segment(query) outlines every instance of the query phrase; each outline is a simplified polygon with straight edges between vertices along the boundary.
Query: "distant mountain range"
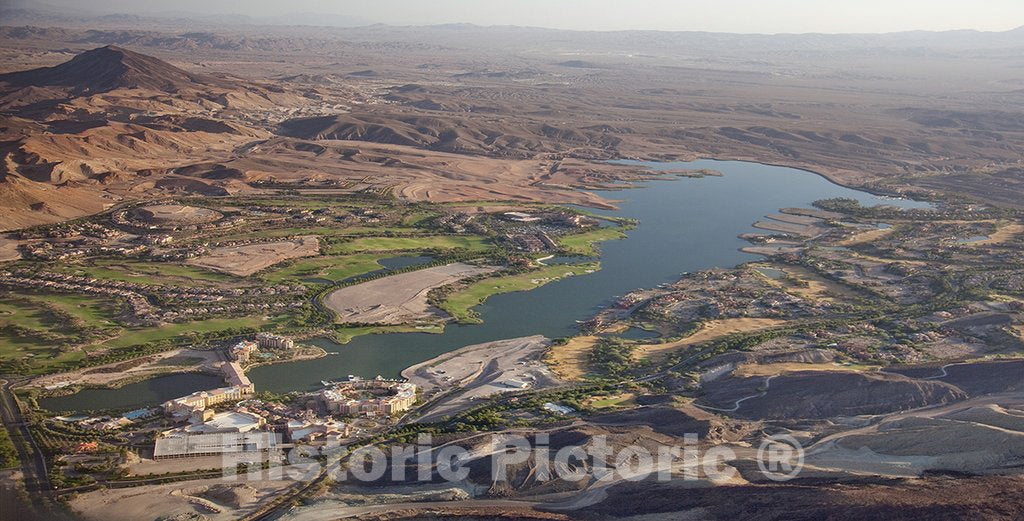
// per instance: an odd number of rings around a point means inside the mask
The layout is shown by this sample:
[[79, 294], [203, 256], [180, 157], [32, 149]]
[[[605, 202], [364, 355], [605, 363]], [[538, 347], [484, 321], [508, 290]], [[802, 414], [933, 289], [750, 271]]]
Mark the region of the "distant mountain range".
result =
[[[124, 23], [167, 25], [194, 23], [209, 25], [258, 26], [363, 27], [372, 25], [389, 26], [378, 21], [354, 15], [310, 12], [300, 12], [268, 17], [258, 17], [235, 13], [220, 13], [208, 14], [171, 10], [141, 14], [101, 13], [84, 6], [75, 8], [57, 7], [33, 0], [8, 0], [0, 9], [0, 22], [4, 25], [54, 23], [66, 25], [101, 25]], [[824, 44], [828, 46], [861, 47], [881, 44], [888, 45], [933, 46], [960, 42], [977, 45], [980, 41], [1014, 39], [1024, 45], [1024, 26], [1009, 31], [993, 32], [971, 30], [931, 31], [909, 31], [877, 34], [873, 33], [828, 34], [822, 33], [741, 34], [735, 33], [716, 33], [697, 31], [659, 31], [637, 30], [609, 31], [579, 31], [511, 26], [483, 26], [467, 23], [449, 23], [435, 25], [409, 26], [449, 31], [502, 31], [513, 30], [589, 34], [598, 33], [656, 37], [680, 38], [717, 36], [731, 41], [738, 38], [755, 44], [767, 38], [777, 43], [808, 45]]]
[[153, 23], [179, 23], [191, 21], [207, 24], [250, 25], [282, 25], [341, 27], [354, 27], [372, 25], [375, 21], [356, 16], [338, 14], [299, 12], [271, 17], [255, 17], [243, 14], [225, 13], [206, 14], [180, 11], [163, 11], [143, 14], [101, 13], [92, 10], [85, 6], [74, 8], [56, 7], [41, 2], [25, 1], [7, 1], [0, 8], [0, 20], [7, 24], [59, 23], [64, 24]]

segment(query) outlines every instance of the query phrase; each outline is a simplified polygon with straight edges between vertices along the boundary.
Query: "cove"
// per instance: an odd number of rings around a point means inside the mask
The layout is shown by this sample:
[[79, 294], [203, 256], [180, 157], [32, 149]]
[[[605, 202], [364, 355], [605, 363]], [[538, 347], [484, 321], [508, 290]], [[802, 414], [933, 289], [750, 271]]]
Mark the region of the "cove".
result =
[[85, 389], [72, 395], [44, 398], [38, 400], [40, 407], [52, 410], [66, 410], [81, 411], [115, 409], [140, 407], [153, 405], [197, 391], [210, 389], [223, 386], [222, 376], [199, 373], [181, 373], [154, 377], [140, 382], [133, 383], [114, 389]]
[[[812, 171], [740, 161], [701, 160], [689, 162], [625, 162], [656, 170], [713, 169], [724, 173], [722, 177], [680, 178], [672, 177], [640, 184], [638, 188], [599, 193], [617, 203], [618, 211], [597, 210], [594, 214], [638, 219], [641, 223], [624, 239], [600, 243], [602, 270], [590, 274], [565, 278], [527, 292], [509, 293], [492, 297], [476, 308], [484, 323], [469, 325], [448, 325], [442, 334], [418, 333], [360, 335], [344, 346], [321, 338], [313, 342], [334, 354], [323, 358], [254, 368], [248, 374], [258, 390], [280, 392], [317, 389], [321, 380], [343, 380], [347, 375], [396, 377], [404, 368], [466, 345], [537, 334], [554, 338], [574, 335], [577, 322], [586, 320], [613, 298], [633, 290], [673, 281], [684, 273], [715, 267], [731, 267], [763, 257], [738, 251], [749, 243], [738, 238], [738, 234], [759, 232], [751, 224], [784, 207], [808, 207], [815, 200], [837, 197], [854, 198], [866, 206], [885, 204], [909, 208], [928, 208], [929, 203], [881, 197], [837, 185]], [[129, 389], [97, 390], [43, 401], [43, 406], [63, 410], [135, 406], [139, 400]], [[184, 385], [178, 395], [197, 390]]]

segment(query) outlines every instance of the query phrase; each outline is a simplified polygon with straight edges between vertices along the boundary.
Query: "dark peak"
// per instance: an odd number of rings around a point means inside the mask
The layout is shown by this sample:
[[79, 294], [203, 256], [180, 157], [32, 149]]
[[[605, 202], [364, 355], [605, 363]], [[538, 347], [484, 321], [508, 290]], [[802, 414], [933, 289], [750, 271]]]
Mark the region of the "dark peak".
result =
[[230, 87], [231, 83], [223, 80], [190, 73], [157, 58], [112, 45], [108, 45], [81, 53], [70, 60], [60, 65], [1, 75], [0, 80], [16, 87], [32, 86], [47, 87], [71, 87], [74, 94], [83, 95], [101, 93], [120, 88], [137, 88], [155, 90], [172, 93], [185, 89], [200, 89], [206, 87]]

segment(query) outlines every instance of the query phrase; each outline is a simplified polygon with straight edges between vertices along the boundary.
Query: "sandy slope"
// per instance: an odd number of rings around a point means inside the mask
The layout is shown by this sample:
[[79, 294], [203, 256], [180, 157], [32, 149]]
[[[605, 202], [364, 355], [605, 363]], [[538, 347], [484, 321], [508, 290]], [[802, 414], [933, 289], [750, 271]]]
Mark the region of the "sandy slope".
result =
[[328, 294], [324, 300], [325, 305], [336, 313], [338, 323], [367, 323], [398, 324], [436, 317], [427, 300], [428, 292], [432, 289], [452, 283], [464, 278], [493, 271], [497, 268], [474, 266], [462, 263], [454, 263], [385, 277], [339, 289]]

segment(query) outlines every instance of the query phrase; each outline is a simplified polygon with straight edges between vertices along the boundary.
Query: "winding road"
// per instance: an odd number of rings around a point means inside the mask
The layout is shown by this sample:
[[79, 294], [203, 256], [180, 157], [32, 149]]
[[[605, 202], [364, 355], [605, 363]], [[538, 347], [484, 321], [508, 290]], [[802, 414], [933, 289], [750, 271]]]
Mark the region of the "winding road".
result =
[[771, 380], [779, 376], [778, 374], [766, 377], [764, 384], [764, 390], [752, 395], [737, 400], [732, 408], [721, 408], [704, 405], [694, 404], [704, 409], [726, 412], [734, 412], [738, 410], [742, 402], [755, 398], [761, 397], [766, 395], [770, 387]]
[[949, 376], [947, 370], [949, 367], [957, 365], [966, 365], [968, 362], [959, 362], [955, 363], [952, 363], [944, 365], [940, 368], [940, 374], [928, 377], [922, 379], [928, 380], [933, 379], [937, 379]]

